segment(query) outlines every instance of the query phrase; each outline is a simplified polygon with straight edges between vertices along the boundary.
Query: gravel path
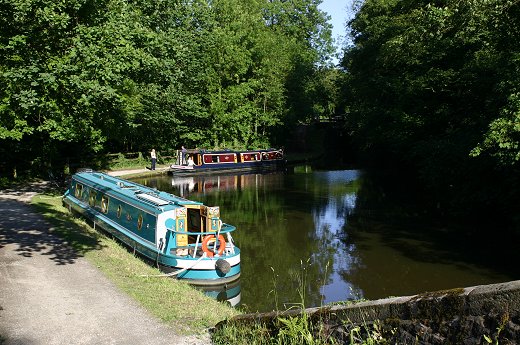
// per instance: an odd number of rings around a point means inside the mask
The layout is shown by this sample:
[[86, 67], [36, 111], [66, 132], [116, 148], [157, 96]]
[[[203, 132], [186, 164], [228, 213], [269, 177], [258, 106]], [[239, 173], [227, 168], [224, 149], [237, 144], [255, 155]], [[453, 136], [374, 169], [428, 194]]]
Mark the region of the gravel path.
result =
[[37, 183], [22, 189], [0, 191], [0, 345], [21, 344], [25, 345], [84, 344], [209, 344], [209, 338], [183, 337], [176, 334], [174, 329], [160, 322], [126, 295], [121, 292], [102, 274], [61, 240], [50, 233], [51, 226], [27, 204], [32, 197], [46, 188], [46, 183]]
[[152, 171], [148, 169], [144, 168], [145, 169], [122, 170], [111, 171], [107, 172], [108, 175], [115, 176], [133, 175], [140, 174], [149, 173], [151, 174], [164, 173], [168, 171], [169, 167], [157, 167], [156, 170]]

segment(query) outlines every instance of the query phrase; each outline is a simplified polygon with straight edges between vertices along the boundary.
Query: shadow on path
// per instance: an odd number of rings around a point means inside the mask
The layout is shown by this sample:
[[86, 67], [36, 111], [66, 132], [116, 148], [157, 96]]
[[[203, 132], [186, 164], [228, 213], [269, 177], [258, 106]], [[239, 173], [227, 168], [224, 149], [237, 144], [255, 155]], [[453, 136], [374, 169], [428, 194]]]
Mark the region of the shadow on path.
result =
[[[29, 188], [25, 190], [14, 188], [0, 191], [0, 344], [10, 345], [21, 344], [42, 345], [53, 344], [57, 345], [128, 344], [181, 345], [209, 343], [207, 335], [201, 340], [194, 336], [185, 337], [177, 335], [172, 325], [163, 324], [117, 288], [113, 283], [86, 260], [81, 257], [89, 251], [101, 249], [99, 235], [94, 232], [78, 230], [78, 226], [68, 214], [55, 209], [61, 191], [54, 196], [42, 195], [41, 198], [57, 198], [48, 203], [43, 200], [27, 205], [37, 189]], [[37, 192], [48, 191], [44, 188]]]
[[[74, 233], [70, 230], [71, 225], [64, 215], [57, 212], [44, 205], [38, 206], [47, 214], [53, 217], [57, 226], [53, 227], [38, 214], [34, 212], [32, 207], [22, 202], [14, 200], [0, 199], [0, 252], [3, 247], [10, 245], [15, 246], [10, 249], [22, 257], [31, 257], [35, 255], [41, 255], [46, 256], [58, 265], [74, 264], [77, 258], [82, 257], [86, 251], [101, 249], [99, 241], [95, 238], [81, 233]], [[67, 238], [70, 242], [65, 241], [60, 237], [53, 233], [54, 231], [63, 233], [68, 232]]]

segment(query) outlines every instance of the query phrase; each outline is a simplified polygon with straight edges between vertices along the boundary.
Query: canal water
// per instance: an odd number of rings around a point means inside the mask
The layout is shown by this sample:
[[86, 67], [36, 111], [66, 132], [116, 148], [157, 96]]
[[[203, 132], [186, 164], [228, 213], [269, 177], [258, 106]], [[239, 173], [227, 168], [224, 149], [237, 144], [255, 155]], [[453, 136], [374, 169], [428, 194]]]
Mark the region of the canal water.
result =
[[419, 208], [410, 200], [404, 205], [385, 205], [385, 188], [377, 185], [371, 177], [357, 170], [313, 171], [309, 166], [293, 167], [289, 172], [262, 174], [187, 176], [162, 176], [133, 180], [140, 183], [212, 206], [220, 206], [222, 220], [237, 227], [233, 237], [241, 250], [240, 307], [247, 312], [285, 310], [294, 306], [315, 307], [334, 302], [362, 299], [372, 299], [415, 294], [430, 291], [501, 282], [518, 279], [518, 269], [514, 259], [506, 256], [507, 250], [492, 244], [492, 228], [488, 238], [475, 237], [470, 230], [456, 229], [432, 219], [424, 219]]

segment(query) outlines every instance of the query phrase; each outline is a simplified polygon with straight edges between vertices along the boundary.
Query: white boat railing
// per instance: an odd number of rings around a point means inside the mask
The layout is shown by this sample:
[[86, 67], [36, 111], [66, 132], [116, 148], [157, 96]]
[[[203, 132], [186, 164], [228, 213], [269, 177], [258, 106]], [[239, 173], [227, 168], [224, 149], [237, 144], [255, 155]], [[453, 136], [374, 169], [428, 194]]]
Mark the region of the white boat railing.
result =
[[231, 237], [231, 232], [237, 230], [234, 226], [224, 223], [221, 220], [219, 224], [219, 229], [216, 231], [206, 231], [202, 232], [184, 231], [179, 231], [175, 229], [169, 228], [167, 230], [175, 234], [184, 235], [191, 235], [196, 236], [196, 240], [194, 244], [188, 244], [187, 248], [188, 247], [194, 249], [191, 255], [194, 259], [197, 254], [197, 249], [202, 247], [202, 239], [207, 236], [211, 235], [215, 236], [215, 241], [213, 249], [215, 252], [217, 244], [219, 235], [224, 235], [225, 233], [227, 239], [225, 251], [228, 254], [235, 254], [235, 247], [232, 236]]

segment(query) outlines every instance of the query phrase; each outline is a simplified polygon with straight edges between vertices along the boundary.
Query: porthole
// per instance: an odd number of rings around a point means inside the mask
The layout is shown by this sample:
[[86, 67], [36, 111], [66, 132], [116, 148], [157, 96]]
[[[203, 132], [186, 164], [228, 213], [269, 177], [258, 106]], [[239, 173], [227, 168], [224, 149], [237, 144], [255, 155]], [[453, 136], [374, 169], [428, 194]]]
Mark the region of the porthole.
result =
[[143, 218], [142, 214], [139, 214], [137, 222], [137, 226], [138, 230], [141, 230], [143, 223]]
[[91, 189], [89, 195], [89, 205], [91, 206], [95, 206], [96, 202], [96, 193], [97, 195], [96, 191]]
[[101, 199], [101, 212], [104, 213], [108, 213], [109, 201], [109, 197], [105, 195], [103, 195]]
[[83, 185], [78, 183], [77, 185], [76, 183], [75, 192], [75, 197], [79, 199], [82, 198], [83, 189]]

